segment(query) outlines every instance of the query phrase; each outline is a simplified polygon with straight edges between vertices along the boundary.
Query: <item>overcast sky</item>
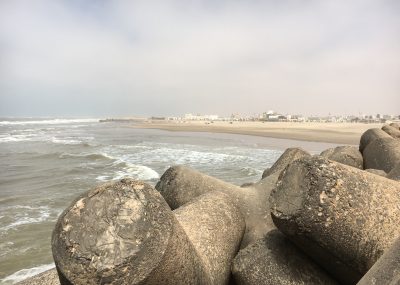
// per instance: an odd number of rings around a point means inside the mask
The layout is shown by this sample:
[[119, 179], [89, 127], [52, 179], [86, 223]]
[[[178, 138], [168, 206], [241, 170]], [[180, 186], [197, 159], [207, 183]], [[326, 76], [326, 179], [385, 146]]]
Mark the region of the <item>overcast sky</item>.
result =
[[400, 0], [315, 1], [311, 0], [227, 1], [110, 1], [0, 0], [0, 116], [73, 116], [180, 115], [189, 112], [228, 115], [234, 112], [253, 114], [271, 109], [285, 113], [320, 114], [338, 114], [379, 113], [400, 114]]

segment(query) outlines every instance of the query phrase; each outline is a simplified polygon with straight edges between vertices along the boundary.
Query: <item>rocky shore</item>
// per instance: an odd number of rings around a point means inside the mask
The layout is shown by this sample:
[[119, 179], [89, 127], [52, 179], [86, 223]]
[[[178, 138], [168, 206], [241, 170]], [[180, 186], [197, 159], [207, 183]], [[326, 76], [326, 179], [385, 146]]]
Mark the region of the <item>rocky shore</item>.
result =
[[288, 148], [271, 168], [265, 170], [260, 181], [238, 187], [184, 166], [173, 166], [164, 173], [155, 188], [145, 183], [127, 178], [103, 184], [77, 197], [59, 218], [52, 235], [52, 251], [56, 268], [19, 283], [20, 285], [33, 284], [67, 285], [100, 284], [302, 284], [400, 284], [400, 125], [392, 124], [368, 130], [361, 136], [359, 146], [340, 146], [313, 156], [299, 148]]

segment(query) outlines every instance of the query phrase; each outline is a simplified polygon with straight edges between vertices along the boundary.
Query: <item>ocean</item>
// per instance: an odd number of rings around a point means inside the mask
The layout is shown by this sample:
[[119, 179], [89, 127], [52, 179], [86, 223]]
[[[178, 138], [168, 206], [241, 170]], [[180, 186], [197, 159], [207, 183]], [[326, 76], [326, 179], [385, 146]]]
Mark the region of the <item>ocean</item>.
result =
[[142, 180], [154, 186], [165, 170], [172, 165], [183, 164], [236, 185], [259, 180], [264, 169], [271, 166], [287, 147], [300, 146], [314, 154], [336, 145], [240, 135], [207, 133], [181, 132], [171, 132], [159, 130], [134, 128], [133, 123], [110, 122], [100, 123], [99, 119], [27, 118], [20, 119], [2, 118], [0, 122], [0, 284], [12, 284], [53, 267], [50, 245], [51, 233], [58, 216], [69, 203], [78, 195], [105, 181], [116, 180], [127, 176]]

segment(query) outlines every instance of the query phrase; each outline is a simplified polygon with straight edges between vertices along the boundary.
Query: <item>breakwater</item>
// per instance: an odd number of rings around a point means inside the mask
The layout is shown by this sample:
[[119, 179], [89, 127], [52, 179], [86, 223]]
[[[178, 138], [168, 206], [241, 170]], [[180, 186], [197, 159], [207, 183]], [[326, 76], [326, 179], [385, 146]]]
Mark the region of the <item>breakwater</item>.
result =
[[[366, 132], [361, 138], [361, 147], [338, 147], [313, 156], [299, 149], [288, 149], [258, 182], [238, 187], [186, 167], [173, 167], [167, 170], [154, 189], [151, 185], [138, 181], [124, 179], [94, 188], [76, 199], [59, 217], [52, 239], [53, 254], [61, 284], [226, 284], [233, 281], [237, 284], [357, 284], [368, 284], [366, 280], [385, 280], [386, 284], [398, 278], [393, 259], [387, 257], [400, 234], [398, 218], [400, 194], [400, 183], [397, 179], [399, 165], [400, 141], [396, 133], [400, 127], [394, 124], [383, 128], [383, 132]], [[36, 276], [58, 282], [54, 270]], [[29, 284], [40, 282], [33, 277]], [[382, 157], [389, 154], [389, 160]]]

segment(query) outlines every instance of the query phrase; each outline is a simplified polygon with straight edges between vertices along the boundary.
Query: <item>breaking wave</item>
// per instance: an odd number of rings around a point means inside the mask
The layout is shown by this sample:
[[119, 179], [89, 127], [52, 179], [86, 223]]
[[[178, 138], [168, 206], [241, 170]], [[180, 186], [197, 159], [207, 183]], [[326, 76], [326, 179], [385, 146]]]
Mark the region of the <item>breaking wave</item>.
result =
[[14, 210], [18, 209], [19, 211], [13, 217], [13, 221], [2, 227], [0, 227], [0, 232], [4, 233], [11, 229], [13, 229], [23, 225], [36, 223], [40, 223], [46, 221], [50, 217], [51, 213], [50, 209], [45, 206], [35, 207], [18, 205], [4, 208], [4, 212], [8, 212], [10, 210]]
[[27, 269], [23, 269], [16, 272], [2, 279], [1, 280], [2, 284], [14, 284], [21, 281], [34, 276], [55, 267], [54, 263], [50, 263], [52, 264], [47, 264]]
[[100, 120], [98, 119], [51, 119], [47, 120], [43, 119], [45, 120], [28, 120], [20, 121], [22, 120], [8, 121], [0, 121], [0, 125], [50, 125], [65, 124], [86, 123], [92, 123], [97, 122]]

